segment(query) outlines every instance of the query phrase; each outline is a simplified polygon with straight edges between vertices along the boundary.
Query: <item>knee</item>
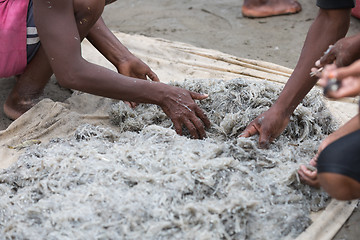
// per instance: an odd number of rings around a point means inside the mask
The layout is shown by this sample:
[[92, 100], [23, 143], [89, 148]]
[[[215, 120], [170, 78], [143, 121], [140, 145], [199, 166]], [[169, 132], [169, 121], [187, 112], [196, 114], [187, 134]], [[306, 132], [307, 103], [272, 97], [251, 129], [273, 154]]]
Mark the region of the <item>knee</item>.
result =
[[75, 17], [79, 26], [82, 27], [93, 26], [100, 17], [104, 9], [104, 1], [92, 0], [75, 0], [74, 3]]
[[318, 176], [319, 181], [322, 188], [332, 197], [339, 200], [350, 200], [360, 198], [360, 183], [359, 183], [355, 180], [346, 176], [334, 173], [319, 173]]

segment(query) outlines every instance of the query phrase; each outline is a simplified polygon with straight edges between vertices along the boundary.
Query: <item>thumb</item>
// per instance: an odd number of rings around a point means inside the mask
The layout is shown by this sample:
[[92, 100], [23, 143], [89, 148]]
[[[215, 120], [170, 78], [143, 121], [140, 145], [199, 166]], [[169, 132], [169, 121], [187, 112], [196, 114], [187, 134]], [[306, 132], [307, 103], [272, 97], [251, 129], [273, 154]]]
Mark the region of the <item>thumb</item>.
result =
[[147, 75], [151, 80], [156, 82], [160, 82], [160, 80], [156, 74], [155, 74], [151, 69]]
[[202, 94], [194, 92], [191, 92], [190, 90], [190, 95], [193, 99], [200, 100], [206, 99], [208, 96], [208, 94]]

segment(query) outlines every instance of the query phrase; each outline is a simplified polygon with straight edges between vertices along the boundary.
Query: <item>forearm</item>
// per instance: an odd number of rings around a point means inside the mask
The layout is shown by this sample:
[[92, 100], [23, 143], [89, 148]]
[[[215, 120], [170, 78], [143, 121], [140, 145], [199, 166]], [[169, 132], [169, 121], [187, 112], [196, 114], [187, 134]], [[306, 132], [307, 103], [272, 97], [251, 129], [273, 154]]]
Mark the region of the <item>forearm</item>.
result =
[[121, 62], [126, 61], [128, 57], [133, 55], [130, 52], [118, 39], [109, 29], [105, 24], [102, 18], [100, 18], [91, 29], [88, 35], [87, 34], [87, 38], [96, 49], [111, 62], [115, 66]]
[[329, 45], [334, 44], [339, 39], [345, 36], [348, 29], [350, 18], [349, 8], [344, 10], [320, 10], [316, 19], [309, 29], [300, 57], [293, 73], [286, 84], [278, 99], [274, 105], [277, 109], [281, 109], [283, 114], [287, 116], [291, 115], [293, 111], [315, 84], [318, 78], [309, 76], [311, 67], [313, 67], [316, 60], [320, 58]]
[[80, 64], [77, 64], [72, 67], [68, 67], [67, 71], [54, 72], [60, 84], [65, 87], [96, 95], [115, 99], [141, 103], [147, 103], [161, 105], [163, 100], [172, 89], [172, 87], [162, 83], [149, 81], [145, 81], [135, 78], [125, 76], [101, 66], [87, 62], [86, 60], [82, 60]]
[[[34, 3], [34, 11], [42, 46], [48, 59], [52, 69], [61, 86], [93, 94], [111, 98], [137, 102], [160, 104], [164, 103], [164, 88], [168, 94], [173, 88], [164, 84], [150, 82], [128, 77], [100, 66], [90, 63], [82, 58], [81, 54], [80, 39], [79, 31], [74, 20], [74, 15], [73, 3], [70, 1], [55, 1], [50, 9], [47, 2], [36, 0]], [[53, 24], [46, 24], [49, 22]]]

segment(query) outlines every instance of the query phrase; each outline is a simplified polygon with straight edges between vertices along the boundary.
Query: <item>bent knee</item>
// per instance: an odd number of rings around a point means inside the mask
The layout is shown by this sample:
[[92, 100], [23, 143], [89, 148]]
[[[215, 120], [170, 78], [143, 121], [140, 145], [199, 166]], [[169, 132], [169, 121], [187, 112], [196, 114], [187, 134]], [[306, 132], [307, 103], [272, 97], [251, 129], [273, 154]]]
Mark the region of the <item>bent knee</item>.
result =
[[318, 176], [319, 181], [322, 188], [332, 197], [339, 200], [349, 200], [356, 199], [360, 198], [360, 183], [353, 179], [344, 175], [339, 174], [335, 173], [319, 173]]
[[85, 27], [89, 25], [94, 25], [101, 15], [104, 9], [104, 1], [92, 0], [75, 0], [74, 3], [75, 16], [77, 21], [78, 21], [78, 25], [82, 25]]

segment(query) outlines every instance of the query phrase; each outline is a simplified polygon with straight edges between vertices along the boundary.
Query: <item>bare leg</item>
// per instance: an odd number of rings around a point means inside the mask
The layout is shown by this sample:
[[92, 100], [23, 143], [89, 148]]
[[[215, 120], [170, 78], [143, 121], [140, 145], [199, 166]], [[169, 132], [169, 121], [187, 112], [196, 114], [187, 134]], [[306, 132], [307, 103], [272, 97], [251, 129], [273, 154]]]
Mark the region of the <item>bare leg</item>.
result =
[[[38, 102], [48, 81], [53, 73], [45, 53], [41, 46], [38, 51], [26, 68], [24, 73], [18, 77], [15, 85], [8, 97], [4, 105], [4, 114], [11, 119], [15, 120], [28, 110]], [[76, 0], [74, 3], [75, 16], [77, 23], [79, 32], [82, 39], [87, 35], [93, 25], [94, 25], [101, 15], [104, 6], [104, 2], [95, 0]]]
[[25, 72], [21, 76], [17, 78], [16, 84], [10, 93], [4, 105], [4, 112], [6, 116], [13, 120], [19, 117], [37, 103], [42, 94], [44, 88], [52, 74], [52, 71], [44, 52], [41, 46], [31, 62], [27, 66]]
[[301, 11], [301, 5], [295, 0], [244, 0], [244, 3], [242, 7], [242, 12], [243, 16], [252, 18], [256, 18], [274, 16], [286, 14], [293, 14]]
[[339, 200], [346, 200], [359, 199], [360, 197], [360, 183], [353, 179], [349, 177], [342, 175], [334, 173], [319, 173], [318, 176], [321, 187], [323, 187], [325, 191], [329, 193], [329, 195]]

